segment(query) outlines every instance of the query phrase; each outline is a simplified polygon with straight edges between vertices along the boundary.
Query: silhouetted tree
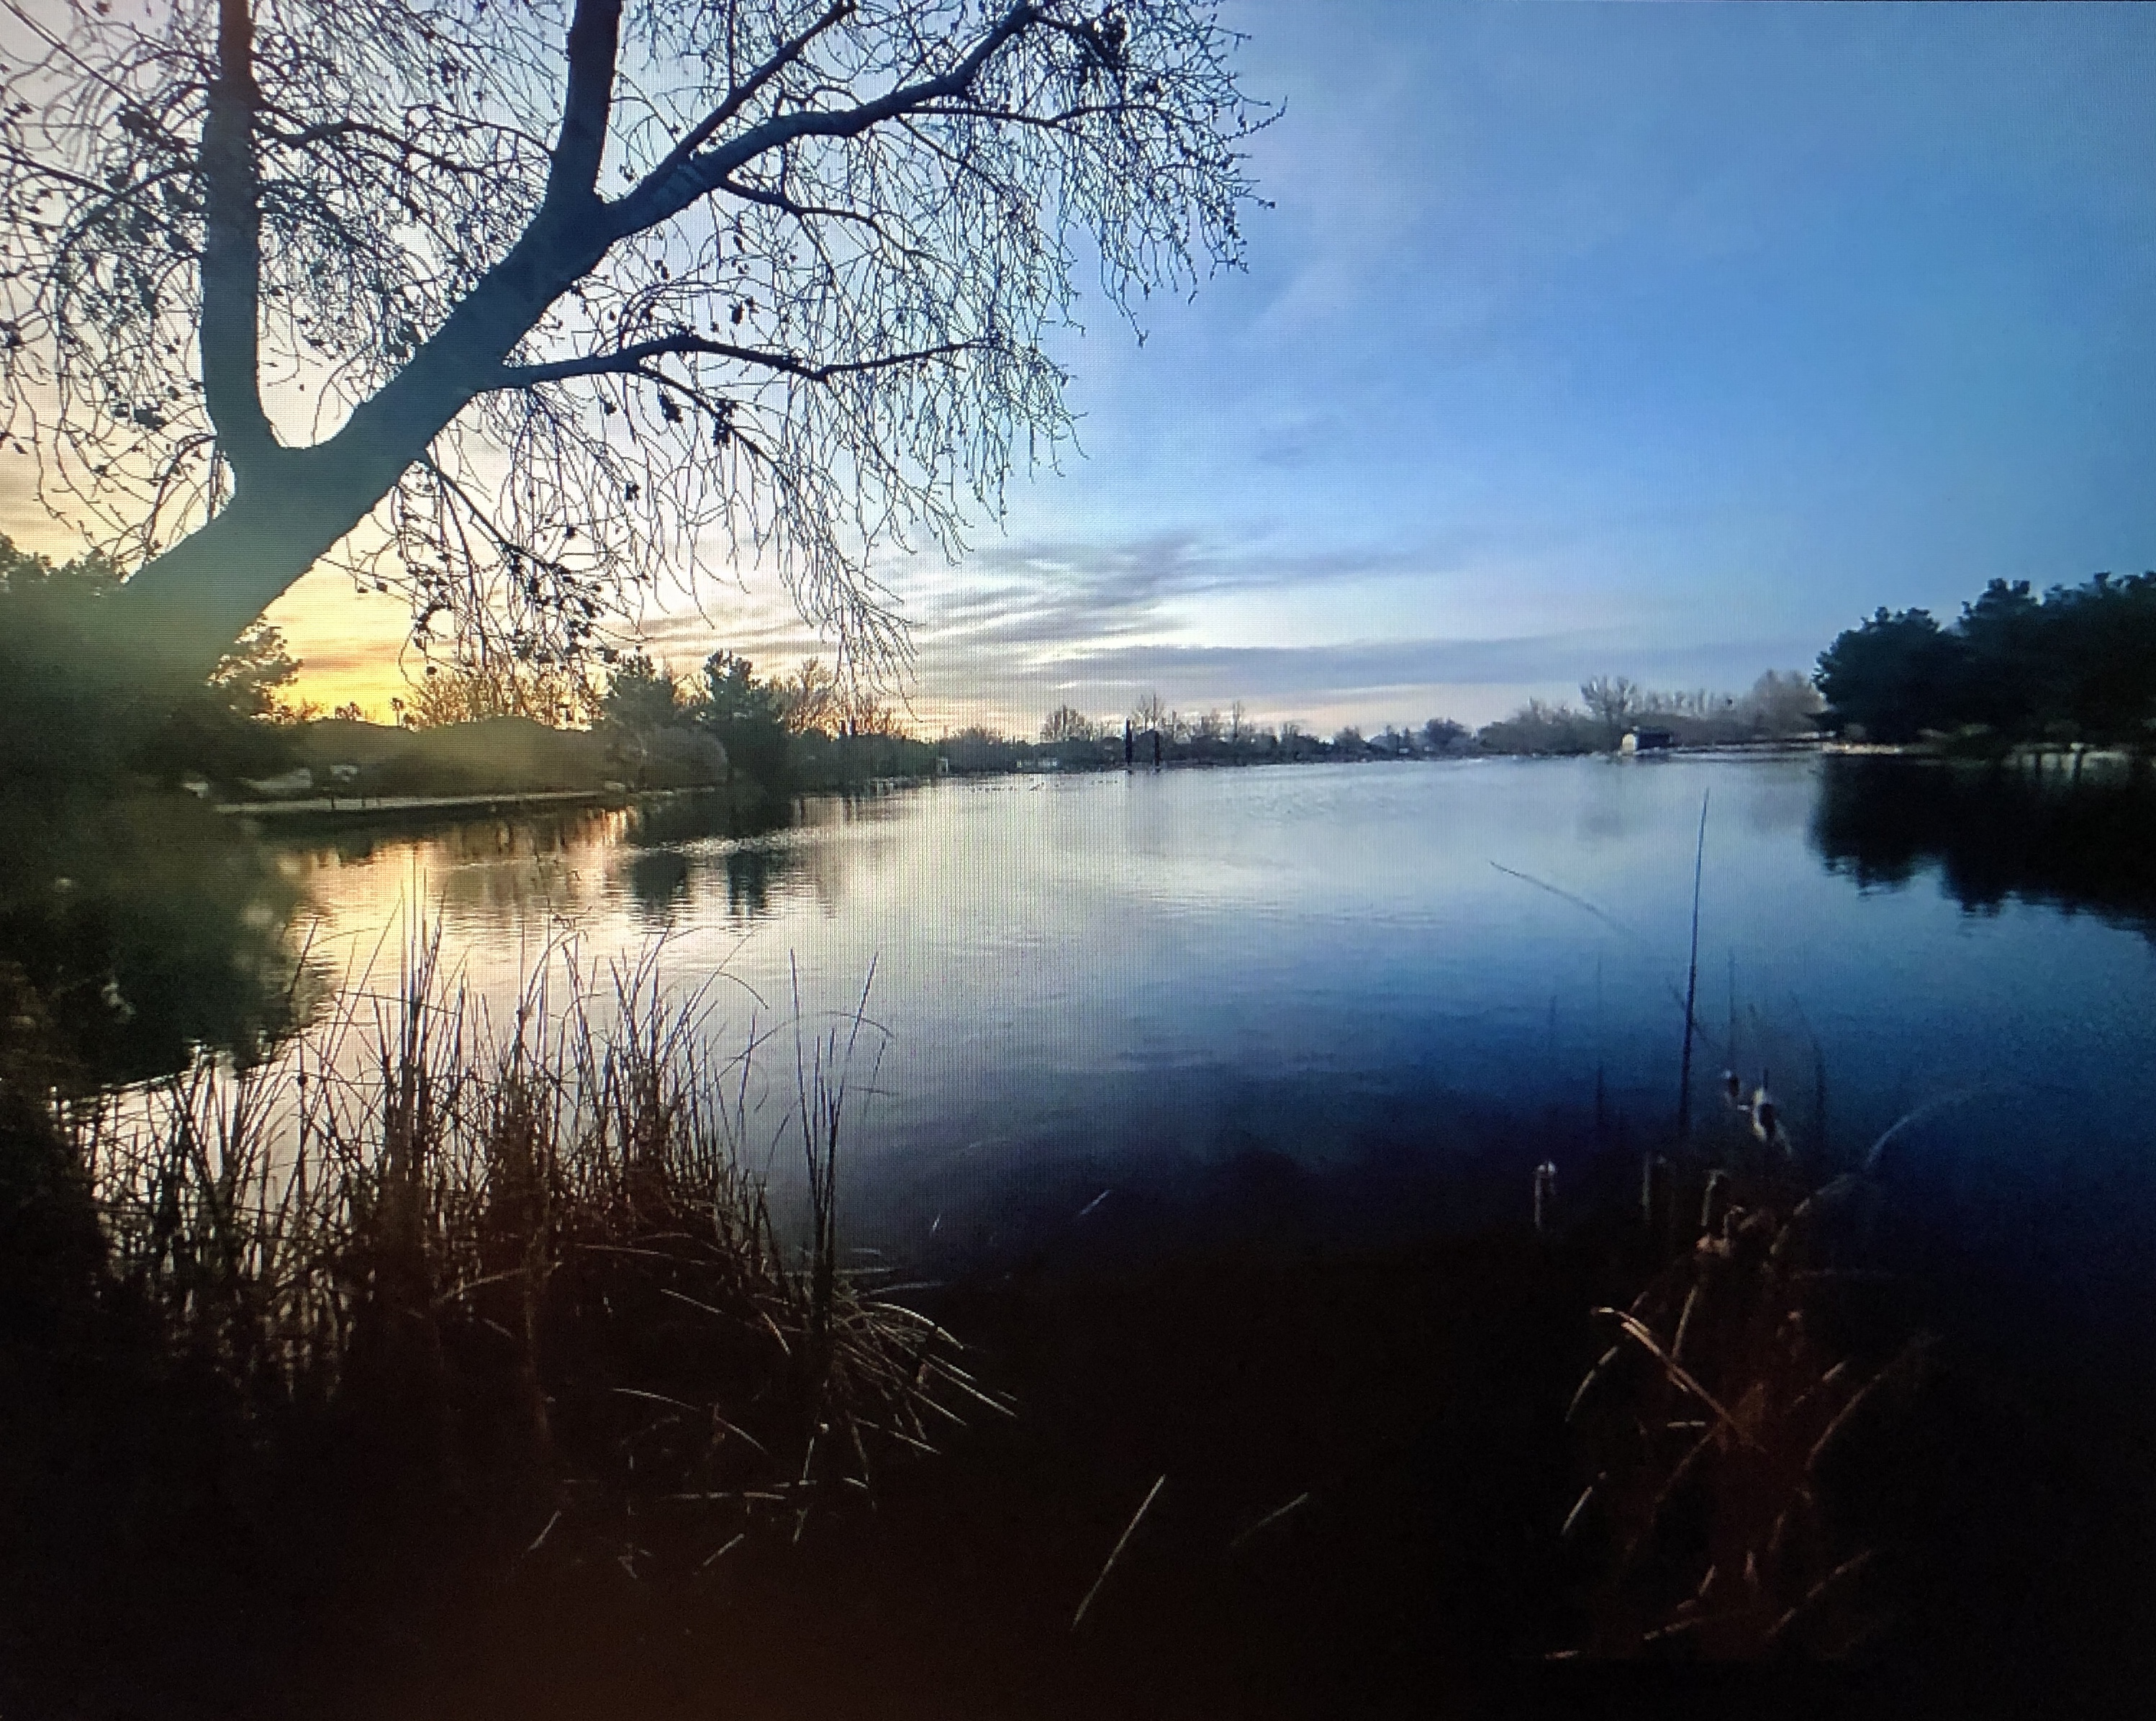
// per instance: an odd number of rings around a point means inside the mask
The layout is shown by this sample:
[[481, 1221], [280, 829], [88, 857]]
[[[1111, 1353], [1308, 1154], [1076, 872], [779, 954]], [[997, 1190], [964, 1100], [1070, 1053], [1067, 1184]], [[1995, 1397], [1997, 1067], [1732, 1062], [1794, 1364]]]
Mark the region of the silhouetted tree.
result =
[[1590, 717], [1563, 703], [1553, 706], [1538, 697], [1531, 697], [1525, 706], [1508, 717], [1485, 727], [1476, 733], [1477, 744], [1485, 751], [1507, 753], [1545, 754], [1575, 754], [1594, 752], [1604, 737], [1604, 728]]
[[1882, 607], [1857, 629], [1842, 633], [1821, 655], [1815, 679], [1836, 728], [1857, 731], [1868, 738], [1889, 742], [1913, 740], [1922, 727], [1950, 721], [1953, 692], [1962, 678], [1961, 644], [1922, 609], [1891, 613]]
[[2156, 737], [2156, 573], [2122, 578], [2101, 574], [2076, 587], [2055, 586], [2038, 598], [2025, 582], [1993, 581], [1950, 627], [1942, 629], [1926, 611], [1879, 612], [1857, 629], [1845, 632], [1822, 654], [1815, 679], [1835, 727], [1892, 741], [1912, 740], [1922, 730], [1982, 732], [2001, 742], [2016, 740], [2099, 740], [2147, 745]]
[[290, 763], [291, 737], [259, 717], [278, 712], [275, 693], [295, 668], [273, 629], [259, 630], [215, 666], [216, 681], [175, 675], [159, 666], [120, 660], [104, 650], [102, 619], [119, 588], [110, 562], [93, 553], [59, 565], [0, 537], [0, 780], [18, 805], [95, 799], [132, 787], [173, 784], [194, 773], [218, 780], [273, 773]]
[[713, 654], [703, 665], [702, 684], [691, 708], [695, 722], [725, 747], [732, 769], [767, 788], [778, 788], [786, 780], [788, 751], [784, 698], [780, 690], [755, 676], [750, 659], [722, 650]]
[[778, 701], [780, 720], [788, 732], [797, 734], [815, 732], [831, 733], [844, 732], [847, 726], [846, 695], [837, 674], [814, 656], [803, 661], [792, 676], [777, 680], [771, 685]]
[[422, 676], [401, 708], [412, 727], [428, 728], [506, 716], [524, 717], [556, 727], [598, 714], [602, 706], [581, 674], [571, 668], [523, 664], [509, 658], [470, 664], [427, 666], [435, 672]]
[[1043, 723], [1040, 737], [1044, 743], [1053, 745], [1076, 742], [1089, 742], [1096, 738], [1098, 728], [1091, 719], [1070, 705], [1063, 704], [1055, 708]]
[[598, 703], [601, 724], [640, 740], [680, 720], [684, 713], [681, 691], [671, 670], [640, 651], [624, 654], [615, 662]]
[[301, 665], [290, 656], [280, 630], [272, 625], [259, 624], [248, 630], [218, 663], [210, 682], [235, 713], [248, 717], [271, 717], [285, 709], [279, 693], [295, 679]]
[[808, 619], [870, 657], [900, 646], [897, 624], [866, 569], [886, 541], [956, 547], [962, 496], [993, 497], [1014, 460], [1065, 435], [1064, 371], [1044, 351], [1084, 255], [1118, 307], [1241, 257], [1238, 217], [1251, 193], [1239, 142], [1258, 123], [1227, 68], [1234, 37], [1199, 0], [1018, 0], [983, 8], [952, 0], [225, 0], [163, 8], [59, 0], [14, 12], [0, 160], [0, 434], [36, 450], [41, 496], [136, 568], [118, 610], [146, 645], [198, 680], [273, 598], [336, 547], [362, 579], [409, 594], [422, 645], [440, 635], [547, 662], [583, 647], [619, 598], [662, 564], [755, 557], [781, 571]]
[[1614, 750], [1632, 723], [1641, 706], [1641, 691], [1629, 677], [1602, 676], [1582, 683], [1579, 691], [1589, 715], [1601, 725], [1609, 746]]

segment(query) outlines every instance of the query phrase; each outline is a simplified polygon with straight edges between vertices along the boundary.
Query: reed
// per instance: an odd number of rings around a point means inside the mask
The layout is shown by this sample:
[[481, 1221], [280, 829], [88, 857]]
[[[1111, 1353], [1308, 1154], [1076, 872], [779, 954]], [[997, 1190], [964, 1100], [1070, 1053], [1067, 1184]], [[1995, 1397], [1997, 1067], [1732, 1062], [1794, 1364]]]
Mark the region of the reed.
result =
[[444, 969], [438, 937], [420, 936], [405, 949], [393, 987], [352, 989], [339, 1011], [270, 1063], [244, 1071], [208, 1062], [143, 1094], [67, 1108], [58, 1117], [85, 1173], [106, 1242], [103, 1296], [148, 1313], [162, 1352], [224, 1383], [234, 1416], [261, 1440], [297, 1425], [336, 1431], [336, 1482], [425, 1513], [448, 1499], [479, 1503], [520, 1549], [613, 1538], [629, 1561], [700, 1560], [762, 1521], [801, 1531], [813, 1510], [865, 1493], [885, 1456], [929, 1449], [963, 1404], [988, 1404], [942, 1328], [879, 1292], [881, 1276], [843, 1259], [836, 1214], [840, 1144], [866, 1003], [814, 1043], [796, 1020], [797, 1092], [767, 1145], [794, 1139], [811, 1172], [808, 1235], [798, 1246], [782, 1235], [753, 1151], [750, 1068], [763, 1035], [722, 1051], [706, 994], [669, 994], [652, 960], [599, 967], [558, 946], [540, 962], [506, 1022]]
[[1901, 1282], [1874, 1261], [1869, 1213], [1879, 1194], [1861, 1172], [1810, 1190], [1794, 1169], [1794, 1157], [1762, 1090], [1748, 1102], [1730, 1076], [1727, 1127], [1679, 1168], [1696, 1196], [1670, 1206], [1697, 1218], [1628, 1307], [1595, 1309], [1609, 1338], [1569, 1406], [1587, 1482], [1564, 1519], [1564, 1539], [1592, 1553], [1595, 1569], [1584, 1653], [1597, 1656], [1850, 1656], [1881, 1642], [1896, 1626], [1896, 1549], [1850, 1499], [1852, 1477], [1870, 1487], [1892, 1462], [1898, 1431], [1917, 1414], [1934, 1371], [1936, 1342], [1913, 1321]]

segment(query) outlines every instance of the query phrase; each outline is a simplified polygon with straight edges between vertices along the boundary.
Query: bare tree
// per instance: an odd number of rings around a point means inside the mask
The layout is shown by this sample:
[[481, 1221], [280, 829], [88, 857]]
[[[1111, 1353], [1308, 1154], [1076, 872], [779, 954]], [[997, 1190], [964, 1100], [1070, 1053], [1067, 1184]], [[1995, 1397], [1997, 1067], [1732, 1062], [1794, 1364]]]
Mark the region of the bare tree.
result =
[[1060, 706], [1048, 716], [1040, 730], [1040, 741], [1048, 744], [1095, 740], [1098, 732], [1092, 721], [1068, 703]]
[[1613, 748], [1630, 727], [1642, 705], [1641, 691], [1629, 677], [1604, 676], [1580, 684], [1580, 693], [1589, 714], [1602, 725]]
[[1165, 733], [1172, 722], [1172, 714], [1157, 691], [1149, 690], [1138, 698], [1131, 712], [1131, 720], [1139, 732], [1151, 731]]
[[842, 722], [846, 735], [901, 739], [912, 739], [912, 730], [904, 713], [891, 707], [870, 688], [857, 688], [845, 701]]
[[413, 683], [409, 697], [395, 701], [397, 713], [412, 727], [429, 728], [505, 716], [526, 717], [550, 727], [563, 727], [589, 719], [596, 713], [597, 698], [589, 684], [572, 669], [521, 664], [510, 658], [469, 664], [425, 665], [428, 671]]
[[1201, 0], [177, 0], [162, 6], [8, 3], [0, 41], [0, 444], [33, 460], [42, 501], [134, 571], [113, 608], [176, 665], [204, 672], [265, 606], [323, 557], [412, 600], [418, 644], [554, 664], [591, 647], [660, 569], [770, 568], [851, 666], [902, 658], [906, 640], [871, 568], [883, 549], [956, 546], [970, 510], [998, 510], [1004, 475], [1067, 432], [1063, 383], [1043, 336], [1072, 316], [1078, 257], [1097, 256], [1104, 295], [1118, 308], [1241, 257], [1238, 218], [1251, 193], [1239, 141], [1266, 117], [1240, 95], [1227, 62], [1235, 39]]
[[837, 732], [846, 726], [846, 696], [837, 675], [814, 656], [803, 661], [792, 676], [779, 678], [773, 685], [778, 698], [780, 721], [789, 732], [798, 733], [809, 732]]
[[1743, 703], [1750, 719], [1763, 732], [1778, 737], [1815, 733], [1817, 727], [1813, 720], [1824, 712], [1825, 702], [1811, 680], [1797, 670], [1782, 672], [1768, 670], [1758, 678]]

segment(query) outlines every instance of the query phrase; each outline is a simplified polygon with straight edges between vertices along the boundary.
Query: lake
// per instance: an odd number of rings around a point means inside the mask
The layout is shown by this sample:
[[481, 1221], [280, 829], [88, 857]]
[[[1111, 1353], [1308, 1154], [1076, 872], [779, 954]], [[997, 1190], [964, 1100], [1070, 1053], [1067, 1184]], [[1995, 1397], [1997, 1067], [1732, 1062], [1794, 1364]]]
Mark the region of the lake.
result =
[[[785, 1230], [799, 1237], [794, 1048], [852, 1041], [839, 1220], [871, 1285], [950, 1332], [1009, 1418], [965, 1399], [935, 1458], [877, 1441], [873, 1501], [831, 1486], [812, 1517], [746, 1477], [808, 1477], [822, 1423], [794, 1470], [783, 1379], [754, 1326], [642, 1264], [696, 1239], [670, 1206], [627, 1231], [572, 1228], [542, 1284], [557, 1324], [534, 1348], [562, 1477], [527, 1494], [496, 1386], [519, 1305], [514, 1159], [476, 1225], [449, 1239], [421, 1306], [387, 1224], [331, 1246], [357, 1333], [430, 1334], [398, 1393], [387, 1342], [346, 1344], [324, 1423], [326, 1461], [249, 1513], [290, 1546], [232, 1530], [234, 1441], [161, 1359], [141, 1414], [65, 1412], [35, 1492], [126, 1512], [126, 1538], [59, 1516], [36, 1573], [138, 1537], [145, 1500], [183, 1514], [130, 1589], [83, 1565], [68, 1618], [132, 1595], [198, 1657], [211, 1614], [301, 1658], [307, 1688], [380, 1713], [670, 1714], [717, 1678], [759, 1713], [1403, 1713], [1471, 1671], [1587, 1642], [1632, 1539], [1625, 1462], [1650, 1529], [1681, 1473], [1721, 1477], [1639, 1577], [1656, 1609], [1706, 1593], [1726, 1555], [1685, 1539], [1748, 1511], [1777, 1608], [1857, 1562], [1829, 1537], [1810, 1564], [1747, 1477], [1651, 1369], [1606, 1376], [1607, 1304], [1641, 1306], [1736, 1415], [1787, 1400], [1764, 1436], [1831, 1527], [1881, 1548], [1897, 1664], [1984, 1680], [2024, 1667], [2146, 1690], [2156, 1188], [2156, 794], [2127, 776], [2082, 782], [1883, 758], [1698, 756], [1640, 760], [1483, 760], [1001, 777], [758, 805], [712, 794], [506, 819], [247, 827], [173, 797], [0, 827], [0, 987], [64, 1075], [121, 1088], [219, 1046], [238, 1061], [289, 1053], [295, 1022], [394, 983], [417, 921], [498, 1021], [549, 950], [646, 970], [704, 1003], [721, 1052], [760, 1037], [744, 1086], [751, 1156], [767, 1158]], [[1674, 1138], [1698, 855], [1694, 1138], [1751, 1151], [1721, 1076], [1774, 1090], [1808, 1179], [1876, 1158], [1880, 1174], [1757, 1302], [1758, 1223], [1697, 1252], [1690, 1201], [1668, 1231], [1637, 1222], [1642, 1162]], [[330, 1553], [412, 1513], [411, 1563], [344, 1589]], [[455, 1585], [429, 1565], [492, 1501], [507, 1562]], [[711, 1333], [752, 1335], [752, 1370], [685, 1387], [668, 1371]], [[255, 1600], [266, 1569], [335, 1617], [317, 1637]], [[414, 1494], [413, 1449], [449, 1431], [457, 1460]], [[1554, 1236], [1530, 1230], [1532, 1179], [1555, 1164]], [[260, 1647], [201, 1662], [221, 1692], [234, 1666], [283, 1666]], [[201, 1253], [172, 1246], [168, 1282], [199, 1297]], [[743, 1467], [683, 1489], [673, 1452]], [[383, 1458], [346, 1443], [372, 1416]]]
[[777, 1031], [755, 1061], [751, 1101], [773, 1134], [793, 1094], [796, 999], [811, 1040], [866, 1004], [854, 1056], [844, 1221], [855, 1241], [937, 1271], [1031, 1257], [1085, 1232], [1152, 1236], [1288, 1221], [1329, 1239], [1520, 1216], [1537, 1160], [1558, 1165], [1559, 1201], [1583, 1202], [1670, 1132], [1676, 1106], [1695, 848], [1704, 802], [1694, 1103], [1711, 1120], [1725, 1067], [1775, 1092], [1799, 1147], [1828, 1165], [1852, 1163], [1898, 1117], [1894, 1168], [2061, 1294], [2096, 1303], [2148, 1282], [2150, 1118], [2156, 1116], [2156, 817], [2133, 785], [2066, 786], [1887, 758], [1707, 758], [1512, 760], [1003, 777], [806, 800], [756, 819], [716, 796], [501, 822], [278, 839], [286, 873], [317, 917], [316, 956], [393, 971], [401, 916], [424, 904], [451, 963], [501, 1009], [548, 939], [572, 934], [588, 958], [654, 961], [671, 984], [705, 987], [721, 1037]]

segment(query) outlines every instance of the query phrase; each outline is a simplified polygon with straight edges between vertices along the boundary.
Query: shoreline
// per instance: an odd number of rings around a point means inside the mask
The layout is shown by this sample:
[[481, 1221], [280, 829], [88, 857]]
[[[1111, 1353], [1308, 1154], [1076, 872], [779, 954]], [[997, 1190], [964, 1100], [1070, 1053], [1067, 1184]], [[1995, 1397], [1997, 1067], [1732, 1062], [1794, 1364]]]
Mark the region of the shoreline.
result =
[[728, 784], [710, 784], [646, 789], [615, 789], [494, 792], [454, 796], [385, 795], [317, 796], [288, 800], [222, 802], [213, 804], [217, 814], [234, 818], [355, 817], [418, 812], [469, 812], [486, 814], [581, 805], [624, 807], [639, 801], [727, 791]]
[[[213, 802], [213, 810], [220, 816], [244, 819], [355, 819], [413, 814], [490, 815], [580, 807], [624, 808], [635, 804], [735, 791], [741, 786], [711, 783], [640, 789], [618, 786], [598, 789], [491, 791], [456, 795], [316, 795], [294, 799]], [[2017, 747], [1999, 755], [1974, 758], [1931, 742], [1861, 742], [1822, 737], [1674, 747], [1646, 754], [1647, 758], [1891, 758], [1956, 764], [2007, 765], [2041, 773], [2054, 770], [2077, 776], [2086, 768], [2133, 769], [2141, 757], [2130, 748], [2098, 746]], [[788, 796], [885, 791], [946, 781], [1013, 776], [1077, 776], [1149, 773], [1158, 771], [1324, 764], [1435, 764], [1545, 758], [1621, 758], [1631, 756], [1600, 751], [1578, 754], [1484, 753], [1360, 758], [1174, 758], [1152, 763], [1077, 764], [1038, 759], [999, 769], [875, 778], [857, 784], [795, 788]]]

